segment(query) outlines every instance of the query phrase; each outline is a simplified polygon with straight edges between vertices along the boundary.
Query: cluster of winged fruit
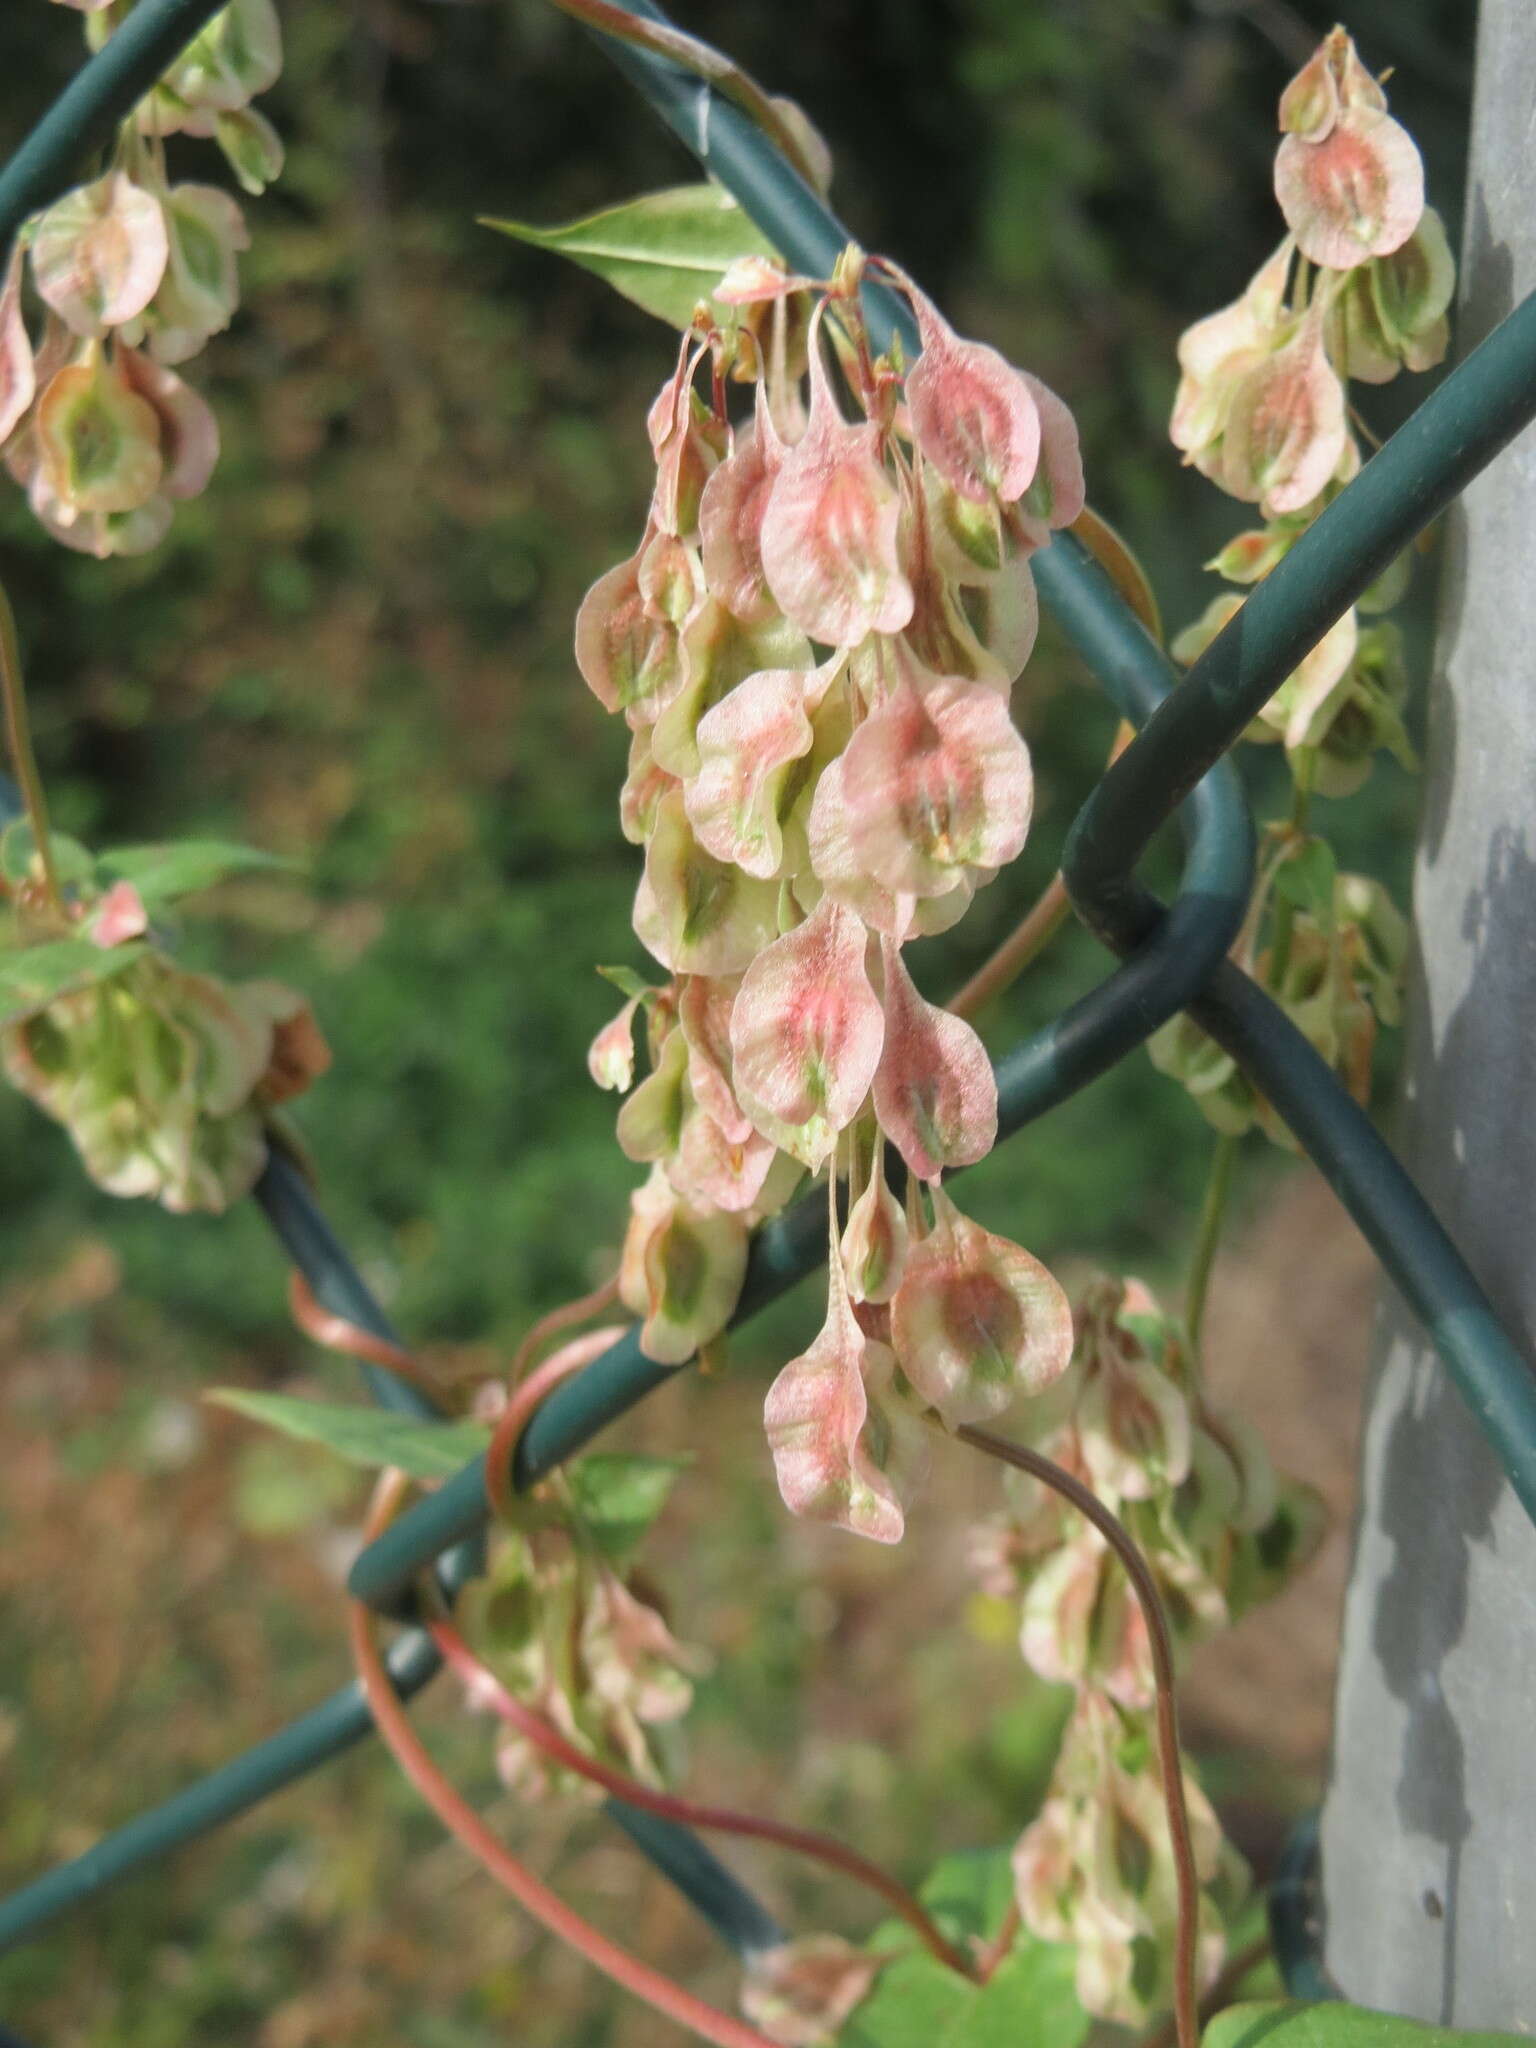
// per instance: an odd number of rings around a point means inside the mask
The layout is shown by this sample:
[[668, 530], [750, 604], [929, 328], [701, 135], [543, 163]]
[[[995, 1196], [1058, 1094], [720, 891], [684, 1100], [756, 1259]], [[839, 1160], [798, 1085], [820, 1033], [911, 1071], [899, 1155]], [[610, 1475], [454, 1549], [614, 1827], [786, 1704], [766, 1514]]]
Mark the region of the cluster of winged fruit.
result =
[[[1171, 644], [1175, 658], [1192, 663], [1242, 610], [1246, 592], [1281, 562], [1362, 466], [1348, 381], [1377, 385], [1441, 362], [1456, 271], [1440, 217], [1425, 204], [1423, 166], [1412, 137], [1388, 114], [1386, 96], [1342, 28], [1334, 29], [1281, 95], [1273, 188], [1289, 232], [1237, 302], [1191, 326], [1179, 344], [1182, 374], [1169, 431], [1187, 459], [1236, 499], [1257, 504], [1266, 524], [1236, 535], [1207, 566], [1231, 583]], [[1361, 787], [1381, 751], [1410, 769], [1417, 765], [1403, 718], [1409, 680], [1398, 627], [1383, 615], [1402, 599], [1410, 564], [1401, 556], [1324, 634], [1249, 726], [1248, 740], [1283, 745], [1296, 793], [1290, 826], [1273, 828], [1237, 955], [1362, 1103], [1368, 1100], [1376, 1026], [1396, 1024], [1408, 928], [1381, 885], [1338, 870], [1325, 841], [1304, 831], [1310, 796], [1345, 797]], [[1216, 1128], [1235, 1135], [1257, 1125], [1283, 1145], [1292, 1139], [1233, 1063], [1187, 1016], [1178, 1016], [1148, 1042], [1155, 1063], [1186, 1085]]]
[[[281, 35], [274, 0], [231, 0], [195, 38], [124, 124], [101, 177], [62, 196], [23, 228], [0, 288], [0, 448], [41, 524], [65, 545], [100, 557], [144, 553], [158, 544], [170, 526], [175, 501], [200, 495], [218, 459], [218, 431], [208, 404], [175, 371], [229, 325], [238, 299], [237, 257], [249, 240], [240, 206], [217, 186], [170, 180], [164, 139], [182, 133], [215, 141], [244, 189], [259, 194], [282, 168], [282, 142], [250, 101], [274, 83], [281, 69]], [[66, 0], [86, 15], [87, 39], [98, 49], [132, 12], [132, 0]], [[44, 315], [40, 340], [30, 334], [23, 289], [28, 275]]]
[[228, 981], [180, 966], [168, 944], [180, 899], [257, 860], [240, 849], [203, 844], [121, 850], [97, 859], [73, 839], [53, 833], [50, 868], [42, 869], [25, 820], [0, 833], [0, 959], [6, 978], [5, 1015], [0, 1021], [0, 1073], [68, 1131], [91, 1180], [115, 1196], [155, 1198], [170, 1210], [220, 1212], [249, 1192], [263, 1168], [281, 1109], [330, 1067], [330, 1053], [306, 1000], [290, 988], [269, 980]]
[[[1277, 564], [1362, 465], [1346, 389], [1349, 379], [1374, 385], [1439, 364], [1447, 350], [1455, 268], [1440, 215], [1425, 204], [1423, 165], [1411, 136], [1387, 113], [1386, 95], [1343, 29], [1334, 29], [1281, 96], [1273, 188], [1289, 231], [1236, 302], [1187, 329], [1178, 346], [1182, 374], [1169, 432], [1187, 460], [1234, 498], [1258, 505], [1267, 524], [1238, 536], [1208, 565], [1237, 586], [1251, 586]], [[1403, 562], [1339, 619], [1271, 700], [1247, 736], [1308, 755], [1311, 786], [1328, 795], [1349, 794], [1362, 783], [1379, 748], [1413, 766], [1400, 712], [1408, 684], [1394, 627], [1361, 621], [1397, 602], [1407, 573]], [[1194, 660], [1243, 605], [1239, 591], [1226, 591], [1172, 645], [1177, 659]]]
[[[832, 1258], [826, 1326], [774, 1382], [764, 1412], [781, 1492], [791, 1509], [890, 1543], [900, 1538], [923, 1410], [950, 1426], [987, 1419], [1066, 1369], [1072, 1322], [1062, 1290], [1033, 1256], [960, 1215], [941, 1177], [986, 1155], [997, 1138], [997, 1090], [974, 1030], [920, 995], [903, 956], [907, 942], [948, 928], [1024, 843], [1032, 803], [1029, 754], [1009, 715], [1009, 693], [1033, 645], [1037, 607], [1027, 558], [1084, 503], [1076, 431], [1061, 400], [985, 346], [962, 340], [893, 264], [849, 251], [825, 286], [751, 258], [731, 270], [717, 295], [758, 319], [751, 420], [734, 426], [725, 411], [725, 361], [740, 341], [700, 322], [648, 416], [658, 478], [641, 546], [590, 590], [577, 621], [577, 658], [588, 685], [634, 732], [622, 826], [646, 852], [633, 926], [670, 978], [658, 987], [627, 981], [628, 1003], [592, 1046], [593, 1075], [609, 1087], [631, 1084], [636, 1016], [643, 1012], [651, 1069], [619, 1113], [620, 1144], [652, 1173], [634, 1199], [620, 1283], [650, 1357], [680, 1363], [724, 1328], [740, 1293], [750, 1226], [781, 1207], [805, 1171], [828, 1174]], [[906, 294], [923, 340], [920, 359], [873, 355], [859, 296], [866, 278]], [[904, 1203], [886, 1179], [887, 1144], [907, 1170]]]
[[[1078, 1994], [1087, 2011], [1139, 2026], [1170, 2002], [1178, 1890], [1153, 1731], [1154, 1671], [1145, 1617], [1120, 1562], [1076, 1509], [1034, 1479], [1010, 1472], [1007, 1507], [972, 1531], [971, 1561], [986, 1594], [1019, 1604], [1019, 1643], [1025, 1661], [1042, 1679], [1075, 1687], [1076, 1699], [1045, 1801], [1013, 1854], [1016, 1895], [1023, 1922], [1040, 1938], [1074, 1945]], [[1080, 1298], [1072, 1367], [1030, 1412], [1030, 1441], [1119, 1515], [1156, 1582], [1176, 1654], [1226, 1627], [1281, 1590], [1312, 1555], [1322, 1531], [1321, 1503], [1308, 1487], [1278, 1476], [1252, 1427], [1210, 1401], [1189, 1339], [1139, 1282], [1099, 1279]], [[1210, 1982], [1224, 1958], [1227, 1925], [1246, 1892], [1246, 1874], [1191, 1771], [1184, 1788], [1201, 1891], [1199, 1975]]]

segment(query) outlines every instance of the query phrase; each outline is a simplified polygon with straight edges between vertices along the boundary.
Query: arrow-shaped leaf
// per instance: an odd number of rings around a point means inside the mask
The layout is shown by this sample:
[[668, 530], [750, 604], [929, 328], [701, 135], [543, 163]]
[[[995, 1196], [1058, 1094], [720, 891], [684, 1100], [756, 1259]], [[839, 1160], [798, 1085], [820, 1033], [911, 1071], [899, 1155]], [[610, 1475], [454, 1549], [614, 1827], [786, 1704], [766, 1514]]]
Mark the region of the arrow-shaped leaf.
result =
[[[735, 260], [746, 255], [775, 256], [773, 246], [734, 201], [713, 184], [702, 184], [652, 193], [562, 226], [544, 228], [504, 219], [485, 219], [482, 224], [538, 247], [564, 255], [600, 277], [641, 308], [679, 330], [688, 328], [697, 302], [710, 299], [711, 289]], [[730, 308], [715, 305], [716, 316], [723, 323], [734, 317]]]
[[416, 1479], [433, 1480], [448, 1478], [486, 1449], [492, 1433], [488, 1425], [468, 1420], [419, 1420], [375, 1408], [319, 1402], [296, 1397], [231, 1388], [210, 1390], [207, 1399], [290, 1436], [324, 1445], [352, 1463], [369, 1468], [397, 1466]]
[[665, 1504], [680, 1472], [691, 1462], [685, 1458], [666, 1458], [634, 1454], [592, 1453], [570, 1467], [568, 1473], [577, 1510], [590, 1535], [611, 1562], [619, 1562], [643, 1539]]
[[98, 874], [108, 883], [126, 880], [136, 888], [148, 907], [206, 889], [235, 876], [252, 872], [293, 871], [297, 864], [282, 857], [239, 845], [212, 840], [122, 847], [103, 854], [97, 862]]

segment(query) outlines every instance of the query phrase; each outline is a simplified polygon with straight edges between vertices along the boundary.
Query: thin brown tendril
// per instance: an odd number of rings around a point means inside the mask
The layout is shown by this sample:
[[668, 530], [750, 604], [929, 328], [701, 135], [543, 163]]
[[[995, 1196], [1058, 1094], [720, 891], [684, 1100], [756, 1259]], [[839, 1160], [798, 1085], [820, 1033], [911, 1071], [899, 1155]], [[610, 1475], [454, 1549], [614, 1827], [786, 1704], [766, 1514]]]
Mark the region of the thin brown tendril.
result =
[[608, 0], [550, 0], [558, 10], [596, 30], [671, 61], [700, 77], [749, 115], [809, 184], [817, 186], [817, 168], [808, 157], [799, 136], [770, 95], [734, 62], [711, 45], [672, 26], [639, 17]]
[[1058, 873], [1006, 939], [949, 1001], [947, 1007], [955, 1015], [966, 1019], [1014, 982], [1027, 966], [1045, 949], [1070, 914], [1071, 903], [1063, 877]]
[[403, 1348], [380, 1337], [319, 1304], [306, 1278], [296, 1270], [290, 1276], [288, 1294], [291, 1317], [300, 1330], [320, 1347], [383, 1368], [427, 1392], [435, 1392], [433, 1380], [419, 1362]]
[[1022, 1917], [1016, 1898], [1011, 1896], [997, 1934], [979, 1953], [976, 1968], [977, 1978], [985, 1985], [1011, 1951], [1022, 1922]]
[[[966, 1019], [1006, 988], [1038, 957], [1066, 921], [1071, 905], [1063, 877], [1058, 872], [1013, 931], [949, 1001], [946, 1007], [954, 1014]], [[1134, 736], [1133, 726], [1122, 720], [1107, 760], [1112, 764]]]
[[[378, 1732], [406, 1776], [458, 1841], [537, 1921], [625, 1989], [670, 2019], [719, 2048], [775, 2048], [767, 2036], [702, 2001], [607, 1938], [574, 1911], [516, 1858], [466, 1803], [426, 1751], [391, 1684], [375, 1641], [376, 1618], [364, 1602], [349, 1602], [349, 1638], [362, 1690]], [[404, 1475], [393, 1469], [382, 1476], [367, 1522], [368, 1539], [380, 1532], [400, 1495]]]
[[1063, 1496], [1091, 1522], [1119, 1558], [1130, 1579], [1147, 1627], [1156, 1687], [1156, 1722], [1161, 1773], [1177, 1881], [1178, 1907], [1175, 1966], [1174, 2015], [1178, 2048], [1198, 2048], [1196, 1949], [1198, 1926], [1198, 1876], [1189, 1826], [1180, 1754], [1171, 1635], [1154, 1575], [1136, 1543], [1115, 1515], [1077, 1478], [1044, 1455], [972, 1425], [962, 1425], [953, 1433], [973, 1448], [1025, 1472]]
[[1353, 425], [1369, 443], [1373, 451], [1379, 452], [1384, 445], [1382, 437], [1374, 430], [1352, 401], [1348, 406], [1348, 415]]
[[521, 1341], [513, 1357], [509, 1377], [514, 1381], [520, 1380], [528, 1370], [536, 1353], [549, 1338], [609, 1308], [618, 1299], [618, 1282], [616, 1276], [590, 1292], [552, 1309], [534, 1323]]
[[47, 901], [53, 910], [62, 911], [62, 900], [52, 851], [46, 800], [31, 741], [20, 652], [14, 614], [5, 591], [0, 586], [0, 688], [8, 748], [31, 828]]
[[512, 1471], [518, 1441], [534, 1412], [554, 1387], [602, 1354], [625, 1334], [625, 1326], [606, 1326], [571, 1340], [511, 1387], [507, 1406], [498, 1420], [486, 1453], [485, 1476], [487, 1497], [493, 1513], [500, 1519], [510, 1518], [516, 1510]]
[[1198, 1223], [1186, 1291], [1185, 1320], [1195, 1365], [1199, 1365], [1205, 1308], [1229, 1193], [1239, 1139], [1235, 1134], [1221, 1133], [1216, 1139]]
[[762, 1840], [817, 1860], [869, 1888], [914, 1929], [930, 1952], [942, 1963], [967, 1977], [975, 1974], [961, 1952], [948, 1942], [919, 1902], [893, 1878], [852, 1849], [820, 1833], [655, 1790], [577, 1749], [543, 1716], [506, 1690], [449, 1621], [436, 1617], [427, 1624], [446, 1661], [464, 1681], [473, 1699], [484, 1704], [553, 1760], [633, 1806], [692, 1827]]
[[[442, 1390], [431, 1374], [409, 1351], [380, 1337], [320, 1304], [304, 1276], [294, 1271], [289, 1280], [289, 1313], [301, 1331], [320, 1347], [384, 1368], [434, 1395]], [[556, 1307], [533, 1324], [519, 1344], [509, 1372], [513, 1382], [522, 1379], [538, 1349], [553, 1336], [609, 1306], [617, 1297], [616, 1278], [582, 1297]], [[619, 1333], [609, 1332], [610, 1342]]]

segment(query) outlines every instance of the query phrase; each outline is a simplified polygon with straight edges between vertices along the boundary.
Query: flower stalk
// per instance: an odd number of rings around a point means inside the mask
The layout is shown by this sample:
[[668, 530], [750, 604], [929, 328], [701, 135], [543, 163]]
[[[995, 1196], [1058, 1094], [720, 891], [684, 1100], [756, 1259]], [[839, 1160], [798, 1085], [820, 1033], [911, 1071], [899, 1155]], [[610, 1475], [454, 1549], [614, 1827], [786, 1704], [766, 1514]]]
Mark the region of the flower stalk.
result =
[[5, 589], [0, 585], [0, 695], [3, 701], [7, 747], [23, 798], [48, 907], [62, 916], [63, 904], [53, 854], [46, 798], [32, 743], [23, 672], [14, 613]]

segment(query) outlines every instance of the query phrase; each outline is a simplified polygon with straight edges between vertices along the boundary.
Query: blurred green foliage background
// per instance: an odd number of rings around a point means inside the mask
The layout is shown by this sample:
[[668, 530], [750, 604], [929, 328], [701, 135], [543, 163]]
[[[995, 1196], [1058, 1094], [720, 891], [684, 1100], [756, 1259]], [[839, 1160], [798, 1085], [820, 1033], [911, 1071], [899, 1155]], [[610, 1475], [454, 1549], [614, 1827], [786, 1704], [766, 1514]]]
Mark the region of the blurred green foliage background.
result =
[[[574, 671], [570, 621], [586, 584], [633, 546], [649, 491], [643, 409], [671, 363], [668, 336], [589, 277], [474, 225], [480, 212], [555, 221], [693, 173], [586, 38], [536, 0], [314, 0], [284, 8], [288, 70], [267, 105], [289, 142], [287, 176], [250, 210], [245, 307], [196, 370], [219, 416], [225, 451], [213, 484], [150, 558], [101, 564], [60, 551], [0, 485], [0, 559], [22, 627], [40, 749], [59, 823], [95, 844], [195, 833], [242, 837], [309, 862], [307, 882], [232, 885], [186, 933], [187, 956], [308, 990], [338, 1059], [300, 1113], [332, 1215], [412, 1339], [481, 1359], [612, 1261], [632, 1180], [583, 1052], [614, 1003], [594, 964], [640, 959], [627, 922], [637, 863], [615, 819], [625, 742]], [[0, 1847], [18, 1877], [215, 1761], [335, 1680], [330, 1583], [355, 1494], [323, 1465], [196, 1418], [198, 1384], [316, 1369], [283, 1315], [280, 1260], [251, 1204], [224, 1219], [179, 1219], [90, 1190], [59, 1130], [0, 1093], [0, 1328], [14, 1357], [7, 1398], [33, 1461], [0, 1514], [12, 1784]], [[1093, 502], [1141, 552], [1174, 629], [1214, 591], [1198, 566], [1241, 521], [1166, 443], [1178, 331], [1235, 295], [1281, 231], [1268, 187], [1275, 95], [1334, 17], [1314, 0], [823, 0], [814, 9], [696, 0], [683, 20], [806, 107], [836, 152], [834, 199], [858, 236], [908, 265], [957, 321], [1055, 384], [1081, 419]], [[431, 1831], [377, 1762], [359, 1757], [236, 1834], [0, 1969], [0, 2018], [37, 2015], [50, 2040], [159, 2048], [182, 2042], [645, 2043], [665, 2036], [542, 1951], [531, 2004], [525, 1936], [480, 1897], [444, 1963]], [[912, 1662], [914, 1618], [941, 1624], [959, 1597], [958, 1536], [932, 1539], [944, 1570], [882, 1651], [849, 1622], [901, 1579], [782, 1521], [756, 1437], [754, 1372], [813, 1327], [805, 1298], [742, 1341], [740, 1376], [718, 1395], [741, 1430], [670, 1542], [691, 1571], [689, 1626], [731, 1652], [705, 1701], [699, 1742], [772, 1800], [789, 1750], [806, 1808], [918, 1874], [941, 1843], [1008, 1833], [1039, 1783], [1055, 1704], [1020, 1707], [1017, 1663], [968, 1641]], [[995, 1156], [969, 1183], [968, 1203], [1050, 1260], [1174, 1275], [1209, 1144], [1197, 1112], [1138, 1057]], [[1040, 776], [1038, 821], [1024, 860], [915, 964], [934, 994], [978, 964], [1043, 882], [1113, 732], [1103, 703], [1048, 630], [1016, 700]], [[1430, 193], [1456, 235], [1472, 55], [1465, 0], [1360, 0], [1347, 21], [1427, 156]], [[17, 0], [0, 29], [0, 142], [13, 142], [79, 60], [74, 12]], [[1415, 800], [1406, 779], [1381, 766], [1361, 799], [1318, 807], [1346, 860], [1405, 883]], [[980, 1022], [995, 1048], [1055, 1011], [1103, 970], [1096, 947], [1073, 934]], [[675, 1389], [636, 1427], [643, 1442], [714, 1441], [702, 1389]], [[816, 1763], [854, 1685], [905, 1714]], [[578, 1853], [598, 1896], [642, 1881], [596, 1831]], [[99, 1670], [102, 1638], [142, 1597], [147, 1618], [128, 1666]], [[665, 1904], [635, 1928], [698, 1958]], [[1417, 393], [1369, 392], [1371, 424], [1385, 432]], [[1412, 630], [1421, 674], [1433, 576], [1421, 574]], [[210, 148], [185, 144], [184, 174], [222, 182]], [[358, 2003], [304, 2006], [339, 1970]], [[483, 1738], [450, 1731], [483, 1770]]]

